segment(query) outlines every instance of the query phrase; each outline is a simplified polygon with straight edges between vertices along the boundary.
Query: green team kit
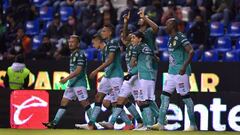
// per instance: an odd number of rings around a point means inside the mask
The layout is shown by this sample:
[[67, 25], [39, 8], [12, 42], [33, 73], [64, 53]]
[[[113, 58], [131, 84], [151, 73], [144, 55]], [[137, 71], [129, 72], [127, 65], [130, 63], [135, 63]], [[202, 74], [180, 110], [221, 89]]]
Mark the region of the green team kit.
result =
[[[187, 45], [191, 44], [190, 43], [184, 35], [180, 32], [178, 32], [175, 37], [170, 37], [168, 44], [169, 56], [169, 66], [168, 73], [171, 74], [175, 75], [179, 74], [179, 72], [182, 67], [182, 66], [187, 59], [188, 57], [188, 53], [186, 52], [184, 47]], [[190, 76], [191, 73], [191, 69], [190, 65], [188, 65], [186, 70], [186, 74]]]
[[70, 73], [74, 71], [75, 69], [76, 71], [77, 66], [81, 66], [82, 68], [82, 69], [81, 73], [77, 76], [69, 80], [69, 87], [81, 87], [79, 86], [87, 87], [86, 72], [86, 65], [87, 67], [86, 57], [83, 51], [78, 50], [76, 51], [72, 53], [71, 52], [70, 61]]

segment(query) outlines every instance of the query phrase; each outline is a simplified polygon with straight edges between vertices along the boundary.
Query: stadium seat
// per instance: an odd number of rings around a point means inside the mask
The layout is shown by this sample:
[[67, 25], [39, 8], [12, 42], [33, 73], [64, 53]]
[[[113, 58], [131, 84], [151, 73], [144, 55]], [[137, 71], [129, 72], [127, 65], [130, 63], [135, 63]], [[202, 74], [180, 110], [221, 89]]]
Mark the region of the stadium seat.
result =
[[52, 22], [53, 21], [46, 21], [48, 22], [44, 22], [43, 27], [41, 30], [40, 35], [46, 35], [47, 29], [50, 25]]
[[232, 49], [231, 38], [227, 36], [223, 36], [225, 37], [220, 37], [215, 40], [215, 50], [219, 51], [220, 52], [224, 52], [228, 51]]
[[232, 37], [240, 37], [240, 22], [232, 22], [228, 29], [228, 35]]
[[33, 50], [37, 50], [40, 45], [41, 45], [42, 41], [42, 36], [41, 35], [37, 35], [33, 37], [32, 40], [32, 48]]
[[163, 51], [161, 54], [160, 60], [163, 61], [169, 61], [169, 52], [167, 51]]
[[63, 21], [67, 21], [68, 17], [72, 15], [73, 15], [73, 8], [71, 7], [61, 7], [60, 10], [61, 20]]
[[195, 50], [194, 53], [194, 57], [193, 55], [192, 61], [197, 62], [201, 57], [201, 51], [199, 50]]
[[41, 7], [43, 3], [44, 2], [47, 0], [33, 0], [33, 4], [37, 7]]
[[236, 47], [235, 48], [236, 50], [240, 50], [240, 38], [238, 38], [236, 42]]
[[95, 52], [98, 50], [94, 48], [88, 48], [87, 50], [86, 48], [87, 59], [90, 60], [94, 60], [95, 56], [94, 58]]
[[223, 62], [235, 62], [239, 61], [238, 55], [236, 51], [229, 51], [225, 53], [223, 58]]
[[185, 32], [186, 32], [196, 23], [192, 22], [188, 22], [185, 27]]
[[168, 49], [168, 45], [167, 47], [168, 41], [168, 37], [166, 36], [158, 36], [155, 41], [155, 42], [157, 45], [159, 49], [159, 51], [164, 51]]
[[224, 34], [224, 25], [220, 22], [211, 22], [210, 25], [210, 36], [215, 37], [223, 36]]
[[98, 51], [98, 53], [97, 57], [98, 61], [102, 61], [102, 52], [100, 51]]
[[203, 54], [202, 61], [205, 62], [217, 62], [218, 60], [218, 52], [213, 50], [211, 51], [205, 51]]
[[2, 2], [3, 6], [2, 4], [4, 10], [6, 10], [10, 5], [10, 4], [9, 0], [3, 0]]
[[35, 35], [39, 33], [39, 22], [37, 18], [36, 20], [32, 21], [27, 21], [25, 25], [26, 34], [29, 35]]
[[49, 21], [53, 19], [53, 7], [41, 7], [39, 11], [40, 17], [41, 20], [45, 21]]

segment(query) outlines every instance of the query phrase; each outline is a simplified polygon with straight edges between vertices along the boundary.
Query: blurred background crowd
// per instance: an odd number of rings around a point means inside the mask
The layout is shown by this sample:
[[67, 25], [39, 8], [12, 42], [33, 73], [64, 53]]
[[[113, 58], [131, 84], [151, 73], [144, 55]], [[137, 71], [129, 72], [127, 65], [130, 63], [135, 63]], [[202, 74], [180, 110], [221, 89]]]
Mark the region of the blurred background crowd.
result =
[[[146, 15], [154, 21], [159, 27], [159, 31], [155, 38], [156, 44], [159, 48], [159, 56], [162, 61], [167, 61], [168, 57], [167, 46], [168, 35], [164, 32], [164, 26], [167, 19], [174, 17], [177, 18], [179, 31], [184, 32], [193, 45], [195, 52], [194, 61], [240, 61], [240, 0], [3, 0], [1, 5], [0, 22], [0, 60], [12, 60], [17, 54], [24, 54], [27, 59], [37, 60], [40, 59], [53, 59], [60, 60], [65, 57], [69, 56], [70, 52], [67, 45], [67, 40], [70, 35], [75, 34], [81, 36], [80, 48], [85, 49], [89, 60], [100, 60], [98, 51], [93, 48], [91, 44], [91, 37], [100, 30], [104, 24], [113, 24], [115, 28], [114, 38], [120, 38], [120, 32], [123, 26], [123, 17], [129, 10], [131, 14], [128, 27], [133, 31], [137, 30], [139, 17], [138, 13], [139, 9], [144, 9]], [[126, 51], [124, 45], [120, 45], [122, 52]]]

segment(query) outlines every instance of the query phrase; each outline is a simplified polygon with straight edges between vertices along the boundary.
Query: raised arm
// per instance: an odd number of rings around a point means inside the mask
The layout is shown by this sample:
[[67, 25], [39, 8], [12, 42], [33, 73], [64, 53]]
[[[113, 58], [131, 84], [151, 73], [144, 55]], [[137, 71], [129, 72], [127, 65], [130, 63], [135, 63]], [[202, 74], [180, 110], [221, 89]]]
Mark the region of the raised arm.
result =
[[145, 15], [144, 10], [140, 10], [138, 13], [140, 17], [141, 18], [145, 21], [146, 21], [149, 26], [153, 29], [153, 31], [155, 34], [158, 33], [159, 28], [157, 24], [150, 19], [149, 18], [149, 17]]

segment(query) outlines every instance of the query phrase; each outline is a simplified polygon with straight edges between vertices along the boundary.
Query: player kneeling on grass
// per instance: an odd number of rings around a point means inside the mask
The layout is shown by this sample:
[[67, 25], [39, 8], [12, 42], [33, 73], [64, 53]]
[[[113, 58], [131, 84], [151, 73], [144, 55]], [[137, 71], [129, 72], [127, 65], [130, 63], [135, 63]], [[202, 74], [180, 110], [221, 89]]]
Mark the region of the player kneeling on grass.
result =
[[61, 101], [61, 105], [57, 112], [53, 121], [46, 123], [42, 124], [48, 128], [55, 128], [66, 111], [68, 103], [72, 100], [75, 100], [77, 97], [80, 102], [81, 106], [83, 106], [85, 109], [89, 118], [90, 118], [91, 113], [91, 109], [89, 101], [87, 100], [88, 96], [87, 91], [86, 69], [86, 65], [87, 63], [85, 55], [83, 51], [79, 50], [79, 37], [76, 35], [72, 35], [68, 41], [69, 48], [71, 52], [70, 61], [70, 73], [67, 77], [60, 80], [60, 84], [61, 82], [63, 84], [69, 81], [68, 87], [65, 91], [63, 97]]

